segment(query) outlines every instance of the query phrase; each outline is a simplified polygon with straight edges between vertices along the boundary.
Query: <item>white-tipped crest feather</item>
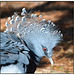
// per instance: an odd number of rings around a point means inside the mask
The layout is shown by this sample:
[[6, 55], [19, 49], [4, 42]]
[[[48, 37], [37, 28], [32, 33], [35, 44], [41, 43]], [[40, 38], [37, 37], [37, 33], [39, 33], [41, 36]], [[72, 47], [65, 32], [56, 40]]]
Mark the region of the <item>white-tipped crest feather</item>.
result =
[[[25, 15], [24, 16], [19, 18], [19, 16], [16, 17], [16, 21], [20, 20], [19, 21], [19, 22], [14, 24], [13, 28], [14, 27], [18, 28], [13, 31], [16, 35], [17, 35], [24, 39], [26, 42], [26, 40], [30, 40], [30, 41], [34, 46], [34, 52], [38, 54], [37, 55], [41, 57], [42, 55], [43, 57], [44, 53], [42, 49], [42, 46], [41, 45], [45, 46], [48, 50], [51, 55], [49, 61], [50, 59], [52, 66], [53, 64], [53, 62], [51, 56], [52, 58], [52, 52], [53, 54], [52, 50], [57, 44], [58, 43], [59, 43], [63, 35], [62, 35], [60, 31], [58, 32], [57, 28], [56, 30], [55, 28], [55, 24], [49, 20], [50, 21], [45, 22], [47, 21], [44, 19], [42, 19], [42, 21], [35, 17], [37, 17], [37, 14], [31, 14], [30, 17], [26, 17], [28, 16], [26, 14], [28, 13], [25, 14], [26, 11], [24, 7], [22, 10], [22, 11], [21, 15]], [[11, 24], [15, 23], [14, 22], [14, 18], [12, 23], [12, 21], [11, 19]], [[39, 15], [40, 19], [42, 16], [43, 15]], [[5, 24], [8, 26], [8, 23]], [[21, 37], [20, 35], [21, 33]], [[15, 18], [15, 15], [14, 16]]]

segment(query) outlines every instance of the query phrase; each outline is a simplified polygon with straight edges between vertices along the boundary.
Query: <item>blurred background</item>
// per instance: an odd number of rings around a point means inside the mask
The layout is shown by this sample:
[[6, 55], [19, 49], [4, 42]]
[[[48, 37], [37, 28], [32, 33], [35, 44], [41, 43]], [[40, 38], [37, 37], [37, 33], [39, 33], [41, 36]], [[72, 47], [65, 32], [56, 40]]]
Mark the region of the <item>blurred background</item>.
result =
[[26, 1], [22, 2], [23, 1], [17, 2], [18, 1], [14, 2], [9, 1], [7, 2], [1, 2], [0, 12], [1, 16], [0, 15], [1, 25], [1, 29], [0, 31], [2, 32], [6, 29], [5, 22], [6, 22], [8, 17], [13, 15], [15, 11], [16, 12], [19, 14], [21, 13], [21, 9], [24, 7], [26, 8], [27, 12], [36, 13], [37, 15], [41, 15], [40, 14], [44, 16], [41, 18], [45, 18], [46, 20], [50, 20], [56, 24], [56, 25], [63, 34], [63, 41], [54, 48], [53, 56], [52, 58], [54, 62], [54, 65], [52, 66], [49, 61], [46, 57], [43, 57], [41, 61], [39, 66], [37, 68], [35, 73], [54, 73], [52, 74], [59, 73], [67, 73], [65, 74], [69, 73], [73, 74], [74, 72], [74, 2], [72, 1], [48, 1], [32, 2], [24, 2]]

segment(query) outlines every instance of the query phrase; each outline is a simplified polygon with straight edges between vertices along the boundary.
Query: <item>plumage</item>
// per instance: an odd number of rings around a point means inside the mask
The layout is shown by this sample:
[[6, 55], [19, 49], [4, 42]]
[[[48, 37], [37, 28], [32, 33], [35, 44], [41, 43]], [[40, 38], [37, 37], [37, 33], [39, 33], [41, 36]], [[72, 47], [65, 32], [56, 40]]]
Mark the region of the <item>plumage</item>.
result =
[[6, 22], [7, 29], [5, 30], [7, 31], [1, 32], [0, 31], [1, 36], [1, 40], [0, 41], [1, 45], [0, 49], [1, 65], [0, 63], [1, 69], [1, 73], [34, 73], [36, 69], [36, 66], [39, 65], [40, 62], [42, 57], [45, 56], [49, 59], [52, 65], [53, 65], [52, 55], [53, 53], [53, 49], [61, 40], [63, 35], [62, 35], [60, 30], [59, 32], [54, 23], [49, 20], [50, 21], [46, 21], [46, 19], [43, 19], [41, 20], [42, 15], [39, 15], [39, 17], [37, 17], [37, 14], [30, 14], [26, 12], [25, 8], [23, 8], [22, 11], [21, 16], [23, 17], [20, 17], [20, 15], [16, 15], [14, 14], [11, 18], [10, 22]]
[[[12, 33], [7, 34], [9, 33], [4, 33], [2, 32], [0, 33], [2, 38], [3, 36], [4, 38], [5, 39], [1, 38], [0, 43], [1, 43], [0, 52], [1, 64], [0, 62], [1, 69], [1, 73], [26, 73], [28, 68], [26, 70], [27, 65], [31, 64], [29, 63], [34, 61], [32, 60], [35, 60], [36, 63], [36, 58], [34, 57], [39, 57], [33, 53], [35, 52], [30, 51], [28, 47], [27, 49], [27, 46], [21, 44], [26, 42], [22, 42], [24, 41]], [[25, 70], [23, 72], [22, 70], [21, 72], [20, 67], [23, 69]], [[15, 70], [10, 70], [13, 69], [16, 68]], [[28, 72], [29, 74], [29, 69]], [[31, 59], [32, 61], [30, 61]], [[20, 66], [19, 65], [20, 63]], [[23, 66], [24, 65], [26, 66]]]

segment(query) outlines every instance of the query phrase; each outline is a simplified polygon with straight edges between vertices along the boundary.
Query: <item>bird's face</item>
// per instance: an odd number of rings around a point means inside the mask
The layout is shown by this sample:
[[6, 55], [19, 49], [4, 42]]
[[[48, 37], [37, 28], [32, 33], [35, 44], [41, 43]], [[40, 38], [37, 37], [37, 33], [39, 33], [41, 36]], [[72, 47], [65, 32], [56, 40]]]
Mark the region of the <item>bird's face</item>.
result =
[[53, 66], [52, 54], [53, 54], [53, 50], [47, 49], [49, 48], [42, 45], [42, 49], [45, 55], [50, 61]]
[[[37, 55], [42, 58], [44, 56], [46, 56], [50, 61], [53, 66], [53, 62], [52, 57], [54, 44], [51, 43], [51, 46], [48, 40], [46, 43], [46, 39], [44, 42], [44, 40], [40, 42], [36, 40], [34, 43], [33, 40], [29, 41], [31, 40], [26, 40], [26, 42], [30, 50], [31, 50]], [[32, 42], [33, 42], [33, 43], [32, 44]]]

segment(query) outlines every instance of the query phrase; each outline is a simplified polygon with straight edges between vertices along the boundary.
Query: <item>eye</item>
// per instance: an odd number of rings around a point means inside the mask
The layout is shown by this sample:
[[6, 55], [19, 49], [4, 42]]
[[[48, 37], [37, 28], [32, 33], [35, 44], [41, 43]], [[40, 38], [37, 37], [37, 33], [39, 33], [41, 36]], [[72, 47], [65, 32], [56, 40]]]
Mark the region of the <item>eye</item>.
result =
[[44, 51], [46, 51], [46, 48], [43, 48]]

